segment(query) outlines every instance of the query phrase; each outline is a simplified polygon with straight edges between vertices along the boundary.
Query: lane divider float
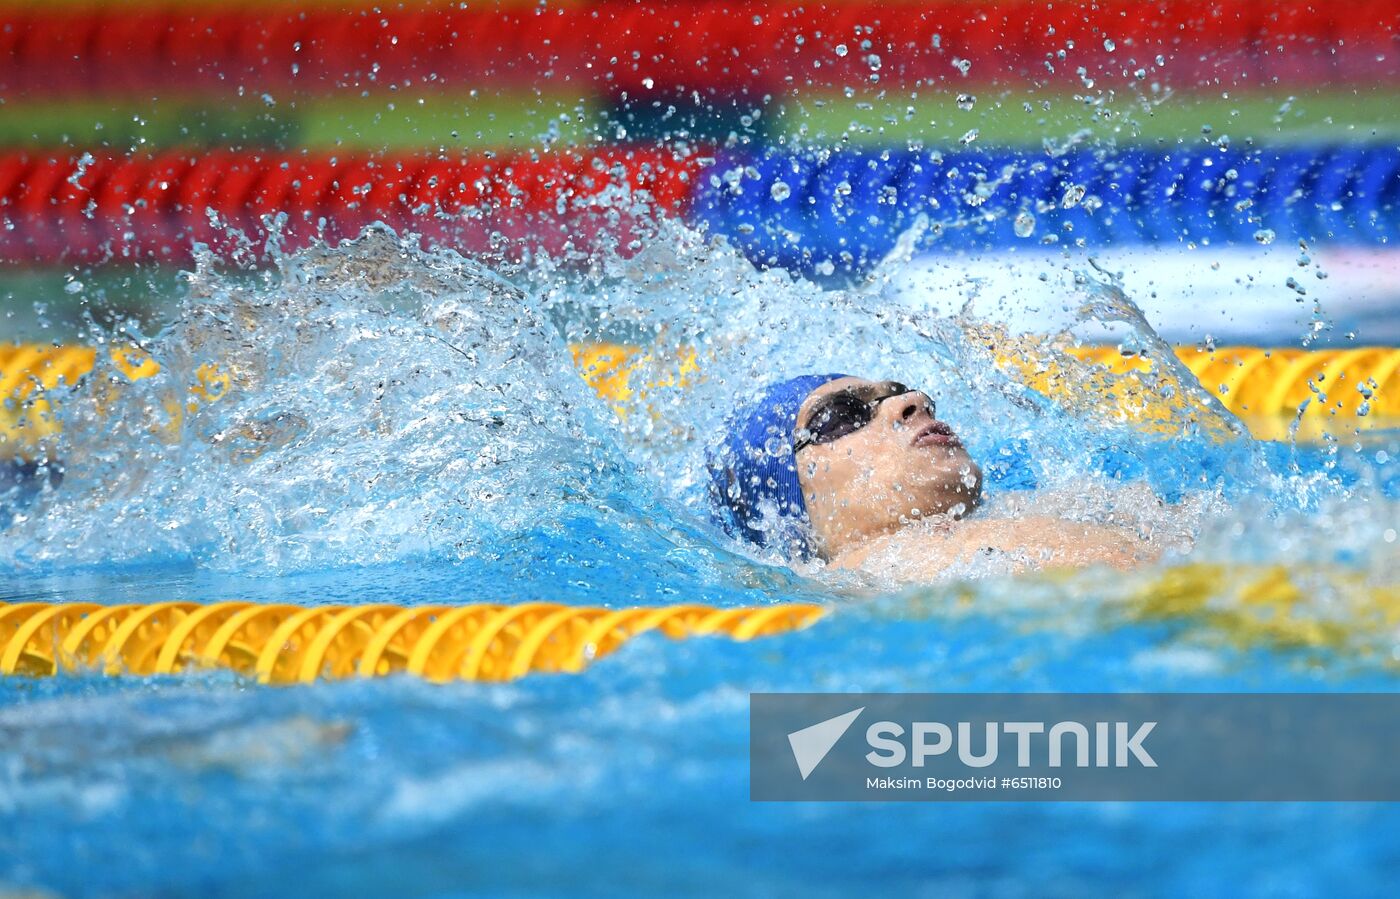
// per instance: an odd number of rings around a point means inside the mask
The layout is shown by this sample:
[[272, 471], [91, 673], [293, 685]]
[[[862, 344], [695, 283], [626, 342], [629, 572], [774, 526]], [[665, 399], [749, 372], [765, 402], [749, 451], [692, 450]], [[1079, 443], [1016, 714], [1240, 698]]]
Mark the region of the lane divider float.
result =
[[216, 97], [234, 90], [308, 93], [424, 83], [453, 86], [535, 85], [544, 69], [556, 80], [589, 90], [674, 98], [680, 92], [747, 94], [849, 84], [908, 87], [956, 80], [959, 85], [1041, 82], [1054, 67], [1095, 77], [1122, 75], [1133, 66], [1168, 84], [1375, 84], [1397, 75], [1397, 10], [1390, 0], [1356, 0], [1343, 6], [1299, 0], [1155, 0], [1074, 0], [1053, 4], [1030, 0], [970, 4], [964, 0], [925, 0], [917, 4], [856, 0], [796, 4], [774, 0], [655, 2], [611, 0], [538, 6], [514, 1], [465, 5], [455, 3], [333, 6], [216, 4], [192, 8], [188, 2], [148, 1], [73, 9], [42, 3], [9, 4], [0, 47], [0, 88], [6, 95], [149, 94], [176, 86]]
[[[1327, 349], [1220, 347], [1209, 350], [1182, 346], [1173, 350], [1178, 358], [1229, 411], [1242, 419], [1256, 439], [1313, 441], [1355, 433], [1400, 427], [1400, 348], [1374, 347]], [[1071, 347], [1055, 357], [1033, 347], [1018, 347], [1017, 351], [999, 353], [998, 364], [1036, 390], [1060, 402], [1082, 404], [1088, 395], [1128, 420], [1147, 428], [1169, 428], [1176, 407], [1165, 407], [1144, 377], [1158, 370], [1155, 361], [1141, 355], [1125, 355], [1114, 347]], [[0, 458], [41, 456], [47, 441], [59, 433], [60, 388], [74, 388], [94, 369], [95, 348], [0, 344]], [[694, 350], [683, 350], [676, 359], [657, 361], [639, 347], [608, 343], [571, 345], [573, 363], [587, 382], [623, 416], [642, 403], [648, 390], [680, 388], [703, 375], [703, 365]], [[213, 363], [205, 363], [182, 396], [166, 398], [165, 409], [171, 428], [178, 428], [183, 416], [227, 394], [231, 380]], [[114, 369], [132, 381], [156, 375], [161, 366], [146, 354], [129, 346], [106, 349]]]
[[[801, 603], [725, 608], [695, 604], [615, 609], [544, 602], [407, 606], [388, 604], [306, 606], [235, 601], [208, 603], [174, 601], [114, 605], [35, 602], [0, 603], [0, 676], [44, 677], [57, 675], [156, 676], [224, 670], [267, 685], [308, 684], [318, 681], [410, 675], [433, 681], [508, 681], [539, 673], [576, 674], [640, 635], [656, 633], [673, 640], [710, 636], [745, 641], [803, 630], [838, 610], [824, 605]], [[1390, 636], [1400, 623], [1400, 582], [1329, 566], [1242, 565], [1200, 562], [1143, 572], [1101, 587], [1090, 572], [1049, 571], [1027, 576], [1067, 585], [1081, 582], [1103, 592], [1102, 623], [1108, 627], [1152, 623], [1178, 623], [1183, 638], [1243, 647], [1346, 651], [1393, 666]], [[951, 596], [960, 615], [977, 599], [972, 584], [952, 584], [951, 590], [874, 607], [875, 613], [925, 616], [925, 602], [938, 606]], [[1043, 626], [1053, 627], [1067, 607], [1055, 601]]]
[[630, 220], [626, 210], [611, 209], [613, 222], [590, 205], [609, 188], [646, 191], [657, 211], [679, 211], [689, 195], [691, 160], [655, 147], [614, 146], [595, 149], [463, 154], [369, 154], [297, 151], [211, 152], [170, 151], [150, 156], [128, 156], [102, 150], [50, 153], [24, 151], [0, 154], [0, 261], [29, 264], [154, 260], [166, 263], [187, 262], [197, 241], [221, 257], [259, 259], [274, 226], [283, 251], [355, 237], [376, 221], [420, 235], [425, 245], [487, 252], [503, 238], [557, 253], [566, 245], [585, 246], [599, 233], [626, 234]]
[[[1211, 349], [1183, 346], [1174, 348], [1175, 356], [1216, 400], [1245, 424], [1255, 439], [1315, 442], [1331, 437], [1342, 438], [1355, 433], [1400, 428], [1400, 348], [1370, 346], [1336, 349], [1265, 348], [1230, 346]], [[1188, 402], [1169, 374], [1150, 357], [1123, 354], [1115, 347], [1075, 347], [1067, 354], [1084, 364], [1029, 364], [1027, 356], [1003, 355], [1001, 366], [1018, 370], [1026, 383], [1050, 397], [1071, 405], [1088, 396], [1103, 402], [1129, 422], [1154, 430], [1171, 430]], [[1168, 375], [1154, 387], [1147, 377]]]
[[[1241, 418], [1256, 439], [1314, 441], [1355, 432], [1400, 427], [1400, 348], [1376, 347], [1325, 349], [1178, 346], [1173, 354], [1228, 411]], [[1093, 402], [1140, 426], [1159, 430], [1171, 426], [1172, 417], [1180, 414], [1178, 390], [1165, 399], [1146, 377], [1163, 372], [1154, 359], [1140, 354], [1125, 355], [1115, 346], [1065, 346], [1059, 354], [1048, 353], [1041, 342], [1008, 338], [997, 342], [996, 364], [1046, 396], [1074, 407]], [[572, 346], [575, 365], [595, 390], [625, 413], [637, 402], [639, 391], [685, 385], [688, 380], [703, 377], [703, 364], [690, 349], [660, 364], [639, 347], [602, 343]]]
[[[558, 254], [567, 244], [584, 250], [606, 234], [624, 251], [643, 217], [676, 214], [730, 240], [756, 264], [823, 276], [865, 271], [886, 255], [921, 216], [932, 225], [922, 244], [931, 252], [976, 252], [1051, 244], [1256, 246], [1258, 240], [1389, 247], [1400, 241], [1400, 148], [1364, 144], [1340, 146], [1078, 149], [1053, 157], [1011, 149], [961, 151], [859, 148], [820, 154], [779, 150], [715, 152], [699, 145], [675, 152], [651, 146], [622, 146], [584, 151], [425, 154], [305, 151], [203, 152], [180, 150], [131, 157], [102, 150], [0, 152], [0, 261], [21, 264], [100, 263], [118, 259], [186, 263], [197, 241], [219, 256], [258, 261], [278, 216], [277, 234], [284, 251], [354, 237], [376, 221], [420, 236], [425, 245], [473, 252], [525, 246]], [[650, 196], [651, 210], [644, 214], [621, 202], [600, 210], [598, 195], [623, 186]], [[1036, 225], [1028, 234], [1018, 222], [1029, 216]]]
[[696, 183], [689, 217], [724, 235], [756, 263], [820, 276], [823, 269], [863, 272], [885, 257], [922, 216], [937, 233], [924, 239], [928, 252], [985, 252], [996, 249], [1047, 246], [1182, 246], [1187, 244], [1256, 247], [1259, 240], [1390, 247], [1400, 238], [1400, 150], [1383, 145], [1311, 145], [1290, 147], [1162, 148], [1125, 146], [1115, 150], [1081, 149], [1050, 157], [1011, 148], [970, 150], [871, 147], [814, 155], [775, 149], [760, 153], [724, 150]]
[[508, 681], [539, 672], [576, 673], [640, 635], [655, 632], [674, 640], [705, 636], [722, 636], [741, 641], [803, 629], [824, 615], [827, 609], [815, 604], [781, 604], [758, 607], [719, 608], [698, 604], [614, 609], [546, 603], [397, 606], [390, 604], [306, 606], [233, 602], [205, 604], [186, 602], [111, 605], [36, 602], [0, 604], [0, 675], [48, 676], [65, 673], [147, 676], [177, 674], [193, 670], [227, 670], [266, 684], [310, 683], [319, 680], [411, 674], [432, 681]]

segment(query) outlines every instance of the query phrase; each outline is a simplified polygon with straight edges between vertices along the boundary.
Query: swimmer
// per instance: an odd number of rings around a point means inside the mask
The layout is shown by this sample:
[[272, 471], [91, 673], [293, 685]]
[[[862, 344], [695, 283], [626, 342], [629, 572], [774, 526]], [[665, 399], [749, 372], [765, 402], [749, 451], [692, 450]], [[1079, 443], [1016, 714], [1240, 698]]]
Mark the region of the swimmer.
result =
[[985, 561], [1010, 571], [1103, 565], [1125, 570], [1154, 560], [1161, 551], [1130, 530], [1040, 514], [1001, 519], [978, 513], [982, 495], [982, 472], [950, 426], [939, 420], [931, 397], [897, 382], [830, 374], [797, 377], [768, 387], [755, 402], [729, 417], [726, 437], [709, 455], [711, 504], [716, 518], [729, 534], [756, 546], [777, 548], [791, 559], [819, 558], [832, 568], [861, 570], [881, 578], [905, 583], [933, 580], [950, 571], [974, 569]]

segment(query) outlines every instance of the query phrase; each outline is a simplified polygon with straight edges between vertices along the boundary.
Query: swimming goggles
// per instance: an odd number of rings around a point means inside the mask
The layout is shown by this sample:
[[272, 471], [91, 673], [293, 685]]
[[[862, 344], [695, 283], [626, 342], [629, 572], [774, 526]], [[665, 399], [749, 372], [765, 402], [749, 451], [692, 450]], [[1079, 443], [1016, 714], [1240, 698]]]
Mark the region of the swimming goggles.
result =
[[[824, 396], [814, 404], [806, 426], [795, 431], [793, 449], [794, 453], [810, 445], [829, 443], [857, 431], [872, 423], [880, 402], [912, 392], [910, 388], [898, 382], [887, 381], [849, 388]], [[933, 401], [927, 400], [930, 416], [936, 415]]]

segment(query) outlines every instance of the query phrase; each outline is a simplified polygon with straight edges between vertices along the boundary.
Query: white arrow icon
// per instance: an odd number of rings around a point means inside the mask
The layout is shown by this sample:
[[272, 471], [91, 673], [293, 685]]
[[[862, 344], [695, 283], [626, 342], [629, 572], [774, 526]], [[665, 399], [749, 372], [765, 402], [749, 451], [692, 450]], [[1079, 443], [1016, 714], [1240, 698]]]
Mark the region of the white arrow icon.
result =
[[789, 734], [788, 738], [803, 781], [816, 768], [864, 709], [862, 707]]

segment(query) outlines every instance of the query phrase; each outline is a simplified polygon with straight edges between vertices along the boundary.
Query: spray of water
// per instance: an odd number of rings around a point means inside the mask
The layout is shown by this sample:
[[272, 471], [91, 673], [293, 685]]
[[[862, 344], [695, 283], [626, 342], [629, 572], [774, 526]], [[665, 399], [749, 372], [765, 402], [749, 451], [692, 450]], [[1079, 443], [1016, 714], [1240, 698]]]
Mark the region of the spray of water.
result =
[[[704, 451], [737, 401], [772, 380], [805, 372], [840, 370], [919, 385], [931, 394], [989, 472], [989, 514], [1016, 515], [1029, 508], [1160, 533], [1171, 550], [1188, 553], [1195, 533], [1247, 524], [1262, 506], [1274, 517], [1349, 495], [1324, 475], [1266, 457], [1225, 410], [1183, 371], [1112, 276], [1087, 265], [1076, 272], [1075, 322], [1116, 323], [1126, 349], [1164, 361], [1144, 392], [1172, 414], [1173, 427], [1150, 434], [1122, 420], [1116, 405], [1088, 395], [1046, 398], [1004, 361], [1009, 351], [1030, 367], [1072, 364], [1061, 351], [1071, 332], [1027, 339], [970, 310], [947, 316], [894, 285], [929, 227], [922, 219], [872, 275], [841, 289], [821, 289], [785, 271], [756, 269], [726, 242], [667, 218], [652, 218], [637, 239], [572, 255], [470, 259], [375, 227], [353, 242], [286, 255], [255, 275], [227, 273], [205, 257], [190, 275], [178, 317], [140, 343], [162, 365], [159, 375], [130, 383], [106, 362], [62, 401], [63, 433], [55, 454], [65, 464], [65, 482], [22, 513], [0, 537], [0, 562], [20, 569], [178, 559], [213, 568], [273, 573], [414, 559], [483, 560], [548, 556], [581, 565], [619, 551], [661, 567], [678, 558], [724, 579], [763, 569], [709, 524], [703, 485]], [[647, 387], [612, 409], [578, 377], [569, 345], [611, 340], [647, 348], [631, 383]], [[196, 389], [210, 364], [228, 381], [213, 391]], [[1252, 509], [1245, 517], [1232, 512], [1245, 496]], [[612, 200], [633, 210], [638, 198], [622, 195]], [[696, 369], [675, 377], [687, 357]]]

